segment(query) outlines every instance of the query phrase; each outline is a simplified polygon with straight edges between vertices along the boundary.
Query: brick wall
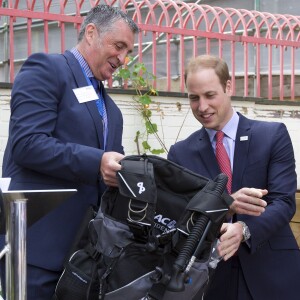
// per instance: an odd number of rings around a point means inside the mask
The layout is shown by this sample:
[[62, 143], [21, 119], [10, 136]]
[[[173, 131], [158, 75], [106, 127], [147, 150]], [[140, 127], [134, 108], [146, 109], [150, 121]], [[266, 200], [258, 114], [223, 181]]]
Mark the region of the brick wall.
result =
[[[165, 97], [159, 96], [152, 98], [159, 104], [152, 104], [153, 112], [153, 116], [152, 120], [159, 126], [158, 132], [160, 137], [168, 149], [176, 141], [184, 138], [201, 126], [195, 119], [189, 109], [188, 101], [184, 96], [180, 97]], [[285, 123], [290, 134], [293, 143], [296, 160], [296, 168], [298, 175], [298, 189], [300, 189], [300, 137], [299, 133], [300, 123], [300, 103], [292, 103], [289, 105], [275, 104], [268, 104], [272, 102], [267, 101], [256, 104], [254, 99], [240, 100], [233, 98], [233, 105], [236, 110], [249, 118], [260, 120], [273, 121], [277, 121]], [[123, 143], [126, 154], [137, 154], [137, 148], [134, 142], [135, 134], [137, 130], [143, 131], [142, 120], [138, 115], [132, 104], [132, 96], [128, 95], [110, 93], [122, 111], [124, 119], [124, 126]], [[2, 166], [3, 153], [7, 139], [9, 115], [10, 115], [9, 105], [10, 95], [10, 89], [0, 87], [0, 166]], [[154, 148], [161, 147], [155, 138], [151, 137], [149, 143]]]
[[[201, 126], [199, 122], [195, 120], [189, 108], [188, 101], [184, 98], [158, 97], [159, 105], [153, 105], [154, 110], [153, 115], [153, 121], [159, 125], [159, 136], [164, 140], [167, 150], [177, 140], [183, 139], [196, 130]], [[233, 99], [233, 105], [236, 111], [240, 112], [247, 117], [252, 119], [283, 122], [286, 125], [292, 140], [296, 159], [296, 169], [298, 176], [298, 189], [300, 189], [300, 137], [299, 133], [300, 123], [300, 103], [297, 105], [284, 105], [256, 104], [253, 100], [241, 101]], [[130, 97], [122, 95], [113, 95], [114, 99], [118, 99], [117, 102], [123, 113], [124, 119], [124, 146], [127, 154], [136, 154], [137, 152], [134, 142], [135, 132], [143, 128], [141, 121], [136, 112], [130, 104]], [[150, 144], [159, 148], [159, 145], [155, 138], [150, 138]]]
[[[168, 149], [175, 142], [186, 137], [201, 126], [195, 119], [189, 109], [188, 101], [184, 96], [178, 97], [167, 97], [159, 96], [151, 98], [158, 104], [152, 104], [153, 112], [153, 120], [159, 127], [158, 132], [160, 137]], [[270, 104], [270, 101], [255, 103], [255, 99], [238, 100], [233, 96], [233, 105], [236, 110], [249, 118], [260, 120], [284, 122], [287, 127], [293, 143], [296, 160], [296, 170], [298, 174], [298, 189], [300, 189], [300, 137], [299, 133], [300, 123], [300, 103], [280, 104]], [[134, 141], [136, 130], [143, 131], [142, 121], [133, 106], [132, 96], [121, 94], [110, 94], [122, 111], [124, 119], [124, 124], [123, 143], [126, 154], [137, 154], [137, 148]], [[9, 107], [10, 93], [10, 89], [0, 87], [0, 167], [2, 167], [3, 152], [6, 144], [8, 131], [8, 124], [10, 113]], [[161, 148], [155, 137], [151, 137], [149, 143], [154, 148]], [[161, 156], [165, 157], [166, 153]]]

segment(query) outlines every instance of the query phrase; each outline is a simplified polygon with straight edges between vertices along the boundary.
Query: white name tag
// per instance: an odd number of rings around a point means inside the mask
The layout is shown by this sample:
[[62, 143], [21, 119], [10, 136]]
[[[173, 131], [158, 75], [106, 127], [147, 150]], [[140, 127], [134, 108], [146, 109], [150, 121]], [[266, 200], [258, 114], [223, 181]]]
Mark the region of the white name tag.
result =
[[241, 136], [240, 139], [240, 141], [247, 141], [248, 140], [248, 136]]
[[83, 87], [74, 89], [73, 90], [73, 91], [79, 103], [82, 103], [94, 100], [96, 100], [99, 98], [92, 85], [91, 85]]

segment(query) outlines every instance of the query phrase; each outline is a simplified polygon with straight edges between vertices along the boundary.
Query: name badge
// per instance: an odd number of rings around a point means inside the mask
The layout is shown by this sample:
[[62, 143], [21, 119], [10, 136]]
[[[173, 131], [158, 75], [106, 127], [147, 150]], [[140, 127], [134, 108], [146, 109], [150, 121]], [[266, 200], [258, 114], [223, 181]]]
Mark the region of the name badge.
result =
[[241, 136], [240, 139], [240, 141], [247, 141], [248, 140], [248, 136]]
[[73, 91], [79, 103], [84, 103], [89, 101], [96, 100], [99, 98], [92, 85], [91, 85], [83, 87], [74, 89], [73, 90]]

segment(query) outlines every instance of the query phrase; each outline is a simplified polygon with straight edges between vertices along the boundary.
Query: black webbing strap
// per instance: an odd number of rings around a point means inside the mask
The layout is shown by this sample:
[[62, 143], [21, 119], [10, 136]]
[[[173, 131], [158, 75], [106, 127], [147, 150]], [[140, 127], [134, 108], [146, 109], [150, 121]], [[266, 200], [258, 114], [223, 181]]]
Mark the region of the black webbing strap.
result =
[[98, 261], [101, 255], [101, 253], [97, 251], [97, 249], [90, 243], [88, 243], [85, 247], [84, 249], [90, 256], [91, 257], [96, 261]]
[[162, 300], [164, 296], [166, 289], [166, 285], [160, 282], [158, 283], [153, 284], [151, 288], [148, 292], [145, 299], [150, 300]]
[[129, 228], [130, 228], [135, 236], [139, 240], [147, 240], [150, 232], [154, 225], [154, 218], [156, 209], [157, 195], [157, 190], [154, 175], [153, 165], [147, 158], [138, 160], [126, 160], [126, 158], [121, 161], [122, 168], [118, 173], [119, 190], [121, 194], [129, 199], [127, 219]]

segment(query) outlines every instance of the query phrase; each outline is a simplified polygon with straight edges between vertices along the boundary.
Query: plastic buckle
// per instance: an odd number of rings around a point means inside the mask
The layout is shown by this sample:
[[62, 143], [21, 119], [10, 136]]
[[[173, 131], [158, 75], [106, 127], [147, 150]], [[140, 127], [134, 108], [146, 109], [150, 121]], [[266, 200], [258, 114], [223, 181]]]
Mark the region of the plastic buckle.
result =
[[151, 225], [152, 224], [135, 221], [131, 219], [127, 218], [128, 225], [130, 229], [136, 238], [144, 242], [148, 240], [149, 235], [151, 227]]
[[174, 228], [170, 230], [161, 234], [156, 236], [156, 238], [158, 242], [159, 245], [165, 245], [171, 241], [173, 236], [177, 230], [177, 228]]

